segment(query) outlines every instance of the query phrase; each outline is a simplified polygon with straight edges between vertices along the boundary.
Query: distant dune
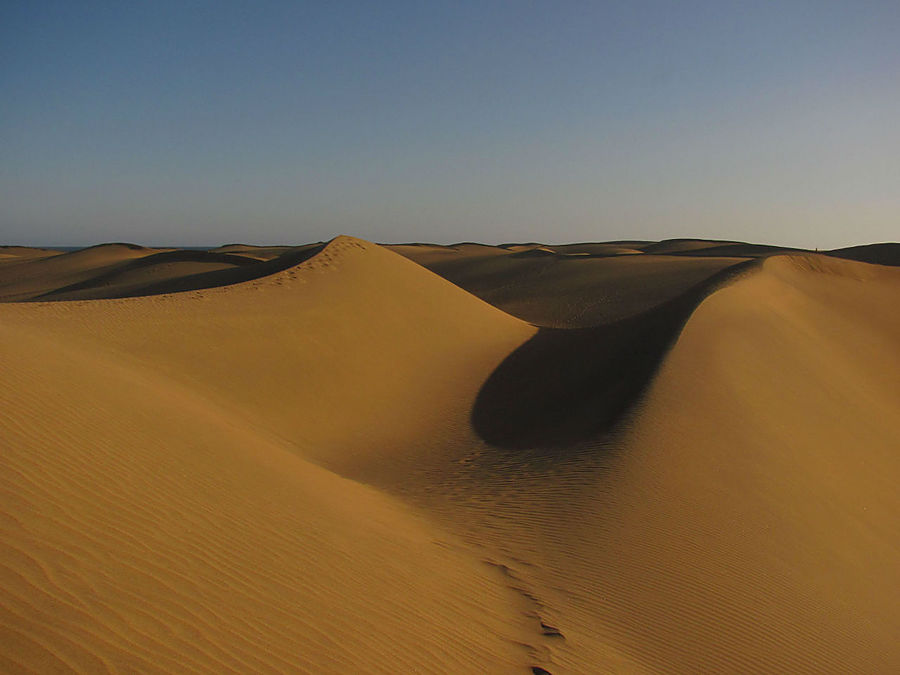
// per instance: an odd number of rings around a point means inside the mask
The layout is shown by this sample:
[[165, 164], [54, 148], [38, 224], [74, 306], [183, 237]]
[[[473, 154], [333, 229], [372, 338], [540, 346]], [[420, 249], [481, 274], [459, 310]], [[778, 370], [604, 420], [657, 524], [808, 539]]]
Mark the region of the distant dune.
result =
[[574, 244], [377, 245], [344, 235], [324, 244], [258, 247], [236, 243], [205, 251], [108, 244], [71, 252], [0, 246], [0, 551], [0, 670], [7, 672], [601, 673], [606, 672], [900, 673], [900, 613], [895, 602], [900, 566], [900, 275], [896, 243], [818, 253], [753, 244], [685, 239]]

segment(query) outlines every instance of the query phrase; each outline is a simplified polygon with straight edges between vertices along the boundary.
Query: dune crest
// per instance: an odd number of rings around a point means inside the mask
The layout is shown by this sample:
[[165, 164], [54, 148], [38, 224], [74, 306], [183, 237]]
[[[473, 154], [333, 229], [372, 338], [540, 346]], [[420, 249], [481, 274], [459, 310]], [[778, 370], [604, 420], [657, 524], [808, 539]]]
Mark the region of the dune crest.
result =
[[[737, 669], [848, 672], [890, 672], [900, 667], [900, 654], [894, 636], [900, 632], [900, 621], [890, 588], [900, 566], [895, 529], [900, 509], [895, 483], [900, 471], [897, 374], [900, 370], [900, 318], [885, 309], [896, 303], [900, 276], [895, 270], [813, 256], [780, 256], [766, 260], [761, 271], [709, 297], [689, 321], [623, 443], [616, 504], [596, 514], [615, 524], [621, 535], [607, 553], [609, 580], [621, 597], [620, 621], [631, 613], [654, 618], [652, 631], [637, 627], [637, 636], [661, 665], [676, 660], [689, 670], [708, 670], [729, 662]], [[637, 546], [653, 532], [652, 560]]]
[[568, 638], [554, 650], [554, 663], [562, 673], [613, 670], [660, 672], [894, 672], [900, 665], [896, 639], [900, 623], [893, 592], [900, 556], [896, 546], [900, 499], [895, 488], [900, 471], [897, 374], [900, 370], [900, 317], [889, 311], [900, 295], [900, 274], [894, 269], [809, 255], [769, 257], [702, 301], [689, 317], [646, 394], [613, 436], [555, 447], [484, 448], [477, 459], [461, 467], [435, 466], [416, 498], [467, 538], [495, 552], [538, 600], [545, 620]]
[[[900, 668], [900, 616], [892, 601], [900, 555], [897, 549], [900, 337], [900, 269], [828, 256], [732, 242], [683, 241], [567, 245], [379, 245], [342, 235], [327, 243], [285, 248], [233, 245], [197, 252], [115, 245], [62, 254], [10, 250], [0, 265], [0, 394], [0, 668], [11, 671], [374, 672], [891, 672]], [[882, 246], [849, 253], [882, 258], [894, 249]]]
[[[340, 236], [311, 259], [262, 278], [216, 289], [127, 299], [2, 305], [0, 331], [5, 379], [2, 424], [7, 491], [2, 510], [14, 527], [4, 534], [5, 662], [16, 666], [168, 670], [180, 662], [200, 670], [444, 671], [449, 664], [463, 672], [528, 665], [526, 621], [498, 572], [468, 554], [454, 536], [433, 527], [396, 500], [309, 463], [308, 459], [357, 473], [370, 463], [387, 472], [399, 457], [424, 450], [390, 446], [425, 424], [461, 424], [452, 416], [504, 353], [532, 330], [401, 257], [360, 240]], [[436, 371], [444, 380], [441, 390], [430, 385]]]

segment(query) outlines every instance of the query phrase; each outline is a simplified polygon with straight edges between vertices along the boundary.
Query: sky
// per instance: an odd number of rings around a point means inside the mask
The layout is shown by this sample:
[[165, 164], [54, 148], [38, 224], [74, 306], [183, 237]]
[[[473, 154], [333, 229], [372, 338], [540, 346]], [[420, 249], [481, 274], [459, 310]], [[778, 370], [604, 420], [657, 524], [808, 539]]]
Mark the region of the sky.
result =
[[378, 242], [561, 242], [702, 237], [820, 248], [900, 240], [900, 1], [773, 0], [469, 1], [274, 2], [177, 0], [115, 2], [0, 0], [0, 243], [73, 246], [120, 240], [149, 245], [277, 244], [325, 240], [342, 232]]

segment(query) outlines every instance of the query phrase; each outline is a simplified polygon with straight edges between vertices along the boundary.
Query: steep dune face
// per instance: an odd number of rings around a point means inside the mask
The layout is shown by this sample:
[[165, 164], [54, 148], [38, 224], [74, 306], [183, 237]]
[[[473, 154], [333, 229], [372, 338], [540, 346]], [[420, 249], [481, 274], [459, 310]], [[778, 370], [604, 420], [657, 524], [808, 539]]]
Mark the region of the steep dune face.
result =
[[134, 299], [3, 307], [5, 322], [24, 322], [43, 334], [64, 333], [67, 338], [150, 364], [178, 381], [201, 387], [214, 400], [233, 409], [235, 414], [262, 423], [318, 460], [344, 471], [370, 463], [374, 471], [399, 458], [423, 438], [466, 431], [470, 403], [484, 379], [502, 358], [535, 330], [395, 254], [361, 240], [345, 237], [335, 240], [308, 262], [245, 283], [191, 292]]
[[473, 428], [485, 440], [494, 446], [522, 449], [573, 445], [610, 431], [645, 391], [666, 353], [697, 305], [714, 291], [755, 266], [755, 260], [727, 267], [665, 302], [623, 319], [588, 328], [568, 329], [544, 328], [505, 359], [482, 386], [472, 412]]
[[894, 270], [812, 257], [777, 257], [766, 261], [762, 272], [710, 297], [692, 317], [625, 440], [612, 489], [616, 496], [595, 515], [604, 523], [615, 523], [617, 536], [604, 544], [597, 563], [605, 572], [604, 589], [616, 588], [616, 618], [649, 653], [656, 651], [657, 665], [678, 662], [688, 671], [717, 669], [728, 663], [743, 670], [895, 672], [900, 666], [900, 620], [894, 596], [900, 565], [897, 525], [900, 511], [896, 482], [900, 472], [900, 427], [896, 424], [900, 403], [900, 317], [888, 308], [897, 306], [900, 277]]
[[567, 638], [553, 645], [551, 672], [592, 672], [616, 667], [654, 672], [895, 672], [900, 665], [896, 639], [900, 625], [894, 594], [900, 568], [897, 525], [900, 507], [896, 484], [900, 471], [898, 412], [900, 408], [900, 317], [890, 311], [900, 296], [900, 275], [893, 269], [812, 256], [775, 258], [706, 299], [692, 315], [638, 410], [618, 435], [573, 446], [540, 449], [484, 447], [462, 468], [435, 467], [414, 498], [491, 552], [535, 601], [544, 620]]
[[[527, 668], [531, 622], [498, 570], [482, 563], [446, 531], [436, 528], [392, 498], [312, 464], [310, 459], [357, 474], [372, 463], [382, 474], [403, 457], [440, 450], [466, 427], [467, 402], [499, 359], [533, 330], [390, 252], [357, 240], [341, 237], [309, 262], [256, 281], [211, 290], [131, 299], [3, 305], [0, 309], [0, 355], [4, 377], [0, 418], [4, 488], [0, 589], [4, 628], [0, 651], [5, 668], [235, 671], [388, 672], [504, 671]], [[447, 431], [423, 436], [420, 426]], [[415, 434], [419, 444], [398, 445]]]

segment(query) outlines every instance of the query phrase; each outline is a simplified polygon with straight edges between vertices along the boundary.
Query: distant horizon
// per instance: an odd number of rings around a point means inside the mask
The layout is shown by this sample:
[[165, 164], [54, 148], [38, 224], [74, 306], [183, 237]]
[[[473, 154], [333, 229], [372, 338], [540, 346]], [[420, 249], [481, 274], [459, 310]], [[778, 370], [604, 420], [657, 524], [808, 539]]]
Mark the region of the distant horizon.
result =
[[[762, 241], [745, 241], [730, 239], [717, 239], [702, 237], [673, 237], [664, 239], [627, 239], [564, 241], [551, 240], [541, 241], [526, 240], [492, 243], [474, 240], [462, 240], [445, 243], [429, 241], [373, 241], [372, 243], [389, 246], [416, 245], [449, 247], [469, 244], [498, 247], [521, 245], [536, 245], [559, 246], [581, 244], [607, 244], [654, 243], [684, 241], [703, 241], [727, 244], [744, 244], [810, 251], [831, 251], [850, 248], [890, 244], [900, 244], [900, 241], [879, 241], [844, 245], [830, 248], [791, 246]], [[325, 239], [309, 240], [296, 243], [283, 242], [275, 243], [255, 243], [248, 241], [230, 241], [223, 243], [199, 245], [183, 245], [167, 243], [140, 243], [136, 241], [113, 240], [88, 244], [56, 245], [21, 244], [0, 242], [0, 247], [16, 247], [63, 251], [68, 252], [109, 245], [139, 246], [145, 248], [170, 248], [190, 250], [208, 250], [235, 245], [258, 247], [292, 247], [318, 243], [326, 243], [339, 236], [349, 236], [361, 239], [366, 238], [342, 233]]]
[[0, 240], [47, 244], [137, 240], [196, 246], [212, 240], [286, 241], [327, 239], [331, 232], [350, 231], [369, 241], [664, 240], [682, 236], [828, 249], [896, 239], [900, 226], [900, 2], [791, 0], [778, 3], [667, 2], [515, 4], [490, 0], [422, 4], [399, 0], [376, 3], [185, 3], [166, 0], [148, 4], [38, 0], [0, 6], [0, 149]]

